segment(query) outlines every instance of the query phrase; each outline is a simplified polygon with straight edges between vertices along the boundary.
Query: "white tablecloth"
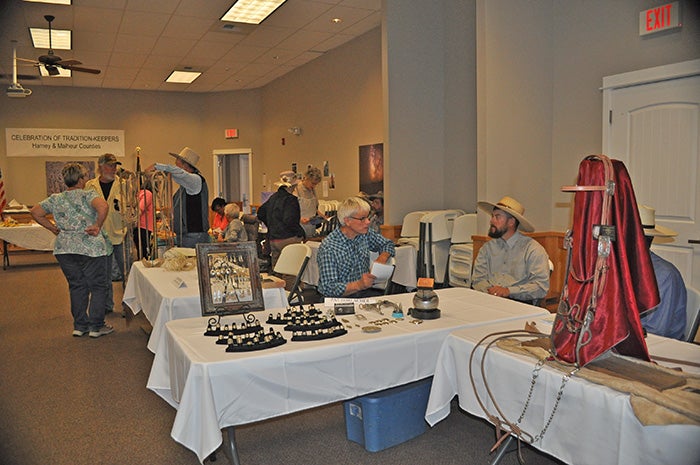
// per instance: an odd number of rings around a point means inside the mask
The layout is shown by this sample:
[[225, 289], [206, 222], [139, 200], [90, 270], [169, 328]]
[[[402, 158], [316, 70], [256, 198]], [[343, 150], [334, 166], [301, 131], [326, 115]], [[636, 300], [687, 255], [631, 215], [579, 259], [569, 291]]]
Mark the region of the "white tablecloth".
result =
[[[201, 303], [197, 270], [183, 271], [168, 271], [162, 268], [147, 268], [140, 262], [136, 262], [132, 265], [122, 301], [132, 309], [135, 314], [143, 310], [144, 314], [153, 327], [147, 347], [152, 353], [157, 349], [159, 340], [163, 337], [164, 326], [168, 321], [201, 316]], [[281, 288], [263, 289], [263, 298], [266, 309], [277, 309], [286, 308], [287, 304], [285, 290]], [[177, 279], [183, 280], [184, 286], [178, 287], [174, 284]]]
[[[396, 254], [395, 259], [395, 270], [391, 281], [412, 290], [416, 289], [417, 275], [416, 260], [417, 262], [417, 250], [412, 246], [397, 246], [395, 250]], [[306, 269], [302, 276], [302, 281], [317, 287], [319, 279], [319, 270], [317, 262], [317, 252], [321, 242], [313, 241], [305, 243], [311, 248], [312, 254]]]
[[[565, 462], [579, 465], [618, 464], [697, 464], [700, 459], [700, 427], [687, 425], [643, 426], [633, 414], [628, 395], [574, 376], [569, 380], [554, 418], [543, 439], [533, 445]], [[485, 414], [476, 400], [470, 380], [468, 367], [470, 354], [478, 341], [487, 333], [512, 329], [522, 329], [522, 322], [515, 321], [458, 330], [448, 336], [439, 355], [425, 419], [432, 425], [444, 419], [450, 412], [450, 401], [457, 394], [460, 407], [468, 412], [485, 418]], [[505, 415], [511, 421], [515, 421], [521, 413], [529, 390], [535, 360], [492, 348], [488, 353], [486, 371], [488, 383]], [[562, 379], [562, 373], [545, 366], [538, 376], [532, 398], [521, 427], [533, 436], [540, 433], [551, 413]], [[700, 362], [700, 346], [650, 335], [647, 340], [650, 354]], [[475, 356], [476, 381], [481, 399], [488, 399], [481, 380], [479, 365], [483, 351], [482, 345]], [[683, 366], [684, 371], [697, 372], [698, 367]], [[492, 404], [488, 401], [485, 406], [492, 413], [497, 413]]]
[[[351, 326], [346, 335], [329, 340], [305, 342], [289, 342], [277, 348], [250, 353], [227, 353], [224, 346], [216, 345], [213, 338], [203, 336], [207, 318], [170, 321], [157, 349], [147, 386], [162, 397], [178, 410], [171, 434], [174, 439], [192, 450], [203, 460], [222, 443], [221, 428], [249, 423], [351, 398], [424, 378], [432, 375], [440, 348], [446, 336], [457, 328], [482, 325], [488, 322], [548, 314], [546, 310], [462, 288], [439, 290], [441, 318], [413, 324], [407, 319], [384, 327], [380, 333], [364, 333], [360, 328], [383, 316], [366, 312], [367, 321], [359, 321], [352, 315], [343, 317]], [[389, 295], [391, 300], [402, 304], [405, 312], [411, 305], [413, 294]], [[241, 316], [225, 317], [224, 322], [242, 321]], [[262, 312], [261, 321], [266, 320], [268, 312]], [[284, 331], [287, 340], [292, 336]], [[390, 309], [383, 311], [390, 317]]]
[[15, 245], [26, 249], [48, 251], [53, 251], [55, 239], [55, 235], [45, 228], [35, 223], [25, 225], [12, 227], [0, 227], [0, 240], [4, 240]]

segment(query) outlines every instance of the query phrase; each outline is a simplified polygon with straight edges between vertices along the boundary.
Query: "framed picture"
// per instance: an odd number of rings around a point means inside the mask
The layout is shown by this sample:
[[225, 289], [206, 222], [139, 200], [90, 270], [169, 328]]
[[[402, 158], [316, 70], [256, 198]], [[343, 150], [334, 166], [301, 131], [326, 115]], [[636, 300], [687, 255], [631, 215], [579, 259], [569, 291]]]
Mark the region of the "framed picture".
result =
[[198, 268], [202, 316], [241, 314], [256, 311], [264, 310], [262, 287], [257, 258], [256, 244], [252, 242], [240, 242], [238, 243], [201, 243], [196, 245], [197, 263]]

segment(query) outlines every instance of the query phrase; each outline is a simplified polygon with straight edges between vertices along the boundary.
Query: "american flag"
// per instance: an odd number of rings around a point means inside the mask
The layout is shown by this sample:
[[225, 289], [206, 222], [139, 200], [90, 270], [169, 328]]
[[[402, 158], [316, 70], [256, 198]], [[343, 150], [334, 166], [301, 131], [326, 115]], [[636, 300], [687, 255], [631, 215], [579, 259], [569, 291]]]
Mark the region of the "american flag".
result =
[[2, 170], [0, 170], [0, 213], [1, 215], [7, 203], [5, 196], [4, 182], [2, 174]]

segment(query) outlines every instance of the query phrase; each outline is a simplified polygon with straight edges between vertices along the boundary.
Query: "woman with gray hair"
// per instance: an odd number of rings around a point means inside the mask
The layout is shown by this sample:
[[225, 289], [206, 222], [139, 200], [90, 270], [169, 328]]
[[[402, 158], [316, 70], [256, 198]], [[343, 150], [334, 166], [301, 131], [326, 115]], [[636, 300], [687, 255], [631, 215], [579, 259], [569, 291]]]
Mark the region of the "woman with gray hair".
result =
[[319, 203], [315, 191], [315, 187], [321, 182], [322, 178], [320, 168], [309, 166], [300, 183], [297, 184], [295, 189], [294, 194], [298, 199], [300, 207], [300, 222], [307, 238], [312, 237], [317, 235], [317, 227], [319, 223], [319, 217], [325, 219], [325, 215], [318, 210]]
[[[54, 254], [68, 282], [74, 330], [71, 335], [78, 337], [88, 334], [94, 338], [109, 334], [114, 330], [112, 326], [105, 324], [104, 320], [108, 287], [112, 285], [108, 273], [107, 261], [112, 251], [112, 246], [101, 229], [108, 213], [108, 204], [95, 190], [84, 190], [88, 175], [87, 171], [82, 165], [75, 163], [67, 163], [62, 170], [63, 179], [67, 187], [66, 191], [52, 195], [32, 208], [31, 213], [36, 222], [56, 235]], [[48, 219], [47, 214], [53, 214], [54, 223]]]
[[317, 258], [319, 269], [319, 292], [327, 297], [365, 297], [383, 293], [374, 292], [371, 288], [374, 283], [375, 276], [370, 273], [370, 252], [378, 253], [377, 263], [385, 263], [396, 254], [393, 242], [374, 231], [369, 229], [370, 222], [369, 217], [370, 207], [368, 203], [359, 197], [351, 197], [344, 201], [338, 209], [338, 219], [340, 227], [332, 232], [324, 239], [319, 248]]

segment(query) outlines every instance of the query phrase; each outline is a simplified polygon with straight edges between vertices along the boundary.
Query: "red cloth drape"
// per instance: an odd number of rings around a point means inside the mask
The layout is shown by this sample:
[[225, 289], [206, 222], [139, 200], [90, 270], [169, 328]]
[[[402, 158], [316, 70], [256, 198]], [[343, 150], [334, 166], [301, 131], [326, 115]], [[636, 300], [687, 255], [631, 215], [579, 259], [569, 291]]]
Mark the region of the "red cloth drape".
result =
[[[658, 305], [659, 297], [652, 264], [639, 217], [635, 195], [629, 175], [623, 163], [617, 160], [612, 160], [615, 188], [611, 204], [611, 224], [615, 226], [615, 237], [606, 265], [608, 269], [601, 287], [589, 333], [588, 343], [579, 347], [582, 323], [586, 313], [591, 307], [594, 275], [598, 253], [598, 240], [593, 237], [593, 227], [600, 224], [604, 191], [576, 192], [574, 202], [574, 223], [572, 229], [573, 240], [571, 262], [566, 284], [568, 293], [564, 303], [571, 309], [571, 313], [566, 315], [566, 306], [557, 315], [552, 334], [552, 341], [556, 356], [561, 360], [583, 366], [613, 347], [620, 354], [649, 360], [639, 315]], [[591, 156], [583, 160], [579, 167], [577, 186], [602, 186], [606, 183], [603, 162], [599, 156]]]

